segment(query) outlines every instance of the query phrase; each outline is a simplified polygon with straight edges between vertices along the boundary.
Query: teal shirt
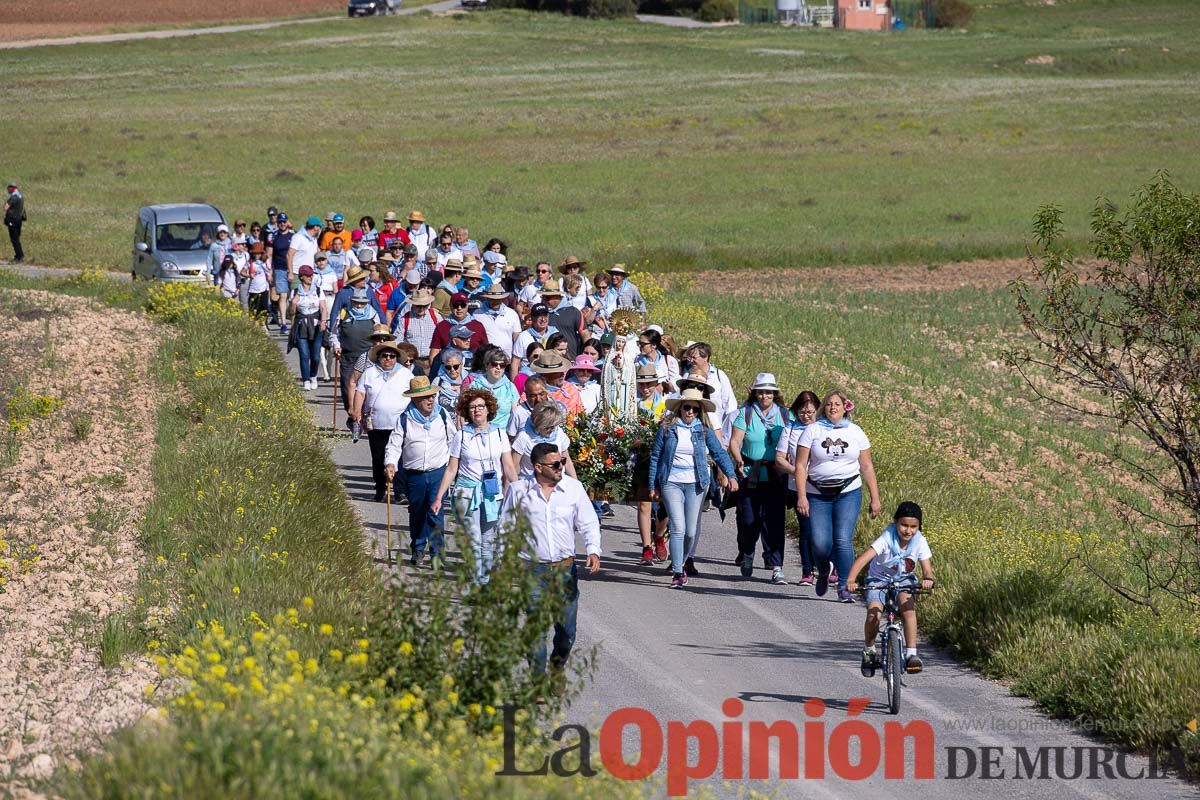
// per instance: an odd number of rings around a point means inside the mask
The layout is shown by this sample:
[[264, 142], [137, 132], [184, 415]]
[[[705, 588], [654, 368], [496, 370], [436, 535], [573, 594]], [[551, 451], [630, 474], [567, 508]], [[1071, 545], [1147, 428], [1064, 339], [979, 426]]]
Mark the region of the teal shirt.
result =
[[[742, 458], [744, 462], [769, 460], [773, 461], [778, 442], [786, 429], [786, 417], [782, 407], [772, 406], [772, 414], [767, 415], [770, 423], [769, 429], [764, 423], [761, 415], [752, 406], [742, 405], [739, 410], [733, 424], [734, 428], [746, 431], [741, 447]], [[763, 466], [764, 474], [759, 476], [760, 481], [766, 478], [765, 472], [770, 466]]]

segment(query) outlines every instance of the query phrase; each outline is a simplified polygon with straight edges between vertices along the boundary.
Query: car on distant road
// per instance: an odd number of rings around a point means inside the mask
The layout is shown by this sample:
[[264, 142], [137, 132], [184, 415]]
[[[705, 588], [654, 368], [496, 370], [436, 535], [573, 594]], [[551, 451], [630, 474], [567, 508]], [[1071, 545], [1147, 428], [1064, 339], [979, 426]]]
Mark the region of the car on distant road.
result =
[[197, 203], [147, 205], [139, 210], [134, 234], [132, 270], [132, 277], [168, 281], [204, 282], [209, 279], [207, 265], [209, 243], [215, 240], [218, 226], [226, 224], [223, 214], [213, 205]]
[[488, 0], [460, 0], [461, 4], [461, 7], [469, 9], [477, 9], [486, 8], [488, 4]]
[[364, 16], [393, 15], [401, 8], [401, 0], [348, 0], [348, 16], [352, 18]]

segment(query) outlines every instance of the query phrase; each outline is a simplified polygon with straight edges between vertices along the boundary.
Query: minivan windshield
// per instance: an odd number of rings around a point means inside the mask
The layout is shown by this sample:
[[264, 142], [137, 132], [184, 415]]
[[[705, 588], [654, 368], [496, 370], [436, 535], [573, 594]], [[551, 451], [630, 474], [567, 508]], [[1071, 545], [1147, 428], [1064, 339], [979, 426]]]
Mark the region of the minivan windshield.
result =
[[187, 222], [161, 225], [157, 226], [157, 244], [156, 249], [160, 251], [173, 252], [206, 249], [211, 242], [216, 239], [216, 229], [220, 222]]

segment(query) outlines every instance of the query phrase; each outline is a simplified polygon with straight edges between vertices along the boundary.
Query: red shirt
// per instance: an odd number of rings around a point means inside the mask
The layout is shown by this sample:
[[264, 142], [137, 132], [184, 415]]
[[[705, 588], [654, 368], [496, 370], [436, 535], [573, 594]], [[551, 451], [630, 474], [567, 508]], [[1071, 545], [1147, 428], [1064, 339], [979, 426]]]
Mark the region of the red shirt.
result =
[[376, 298], [379, 304], [380, 308], [386, 308], [389, 299], [391, 294], [399, 285], [399, 281], [393, 280], [382, 284], [374, 290]]
[[470, 341], [470, 352], [476, 352], [488, 342], [486, 330], [481, 323], [469, 317], [461, 322], [450, 317], [446, 317], [436, 326], [430, 345], [431, 350], [441, 350], [451, 345], [450, 330], [459, 325], [464, 325], [472, 330], [473, 334]]
[[385, 231], [378, 233], [378, 240], [381, 253], [389, 247], [392, 240], [399, 239], [405, 245], [410, 244], [410, 238], [407, 232], [403, 229], [399, 229], [393, 233]]

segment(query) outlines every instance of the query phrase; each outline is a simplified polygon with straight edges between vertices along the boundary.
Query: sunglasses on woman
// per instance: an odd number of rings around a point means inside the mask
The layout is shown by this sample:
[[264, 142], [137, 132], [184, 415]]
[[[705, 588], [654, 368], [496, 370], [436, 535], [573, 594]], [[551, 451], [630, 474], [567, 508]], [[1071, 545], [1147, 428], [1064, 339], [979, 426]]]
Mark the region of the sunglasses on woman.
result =
[[681, 412], [689, 412], [698, 414], [700, 411], [700, 407], [692, 405], [684, 405], [680, 407]]
[[444, 367], [449, 371], [457, 371], [461, 368], [461, 364], [445, 364]]

